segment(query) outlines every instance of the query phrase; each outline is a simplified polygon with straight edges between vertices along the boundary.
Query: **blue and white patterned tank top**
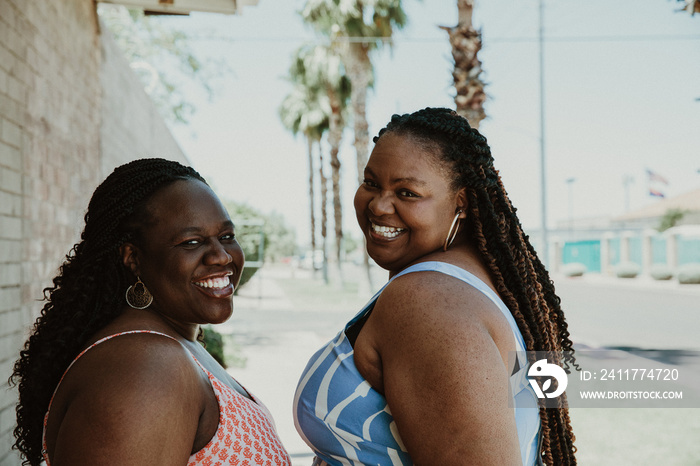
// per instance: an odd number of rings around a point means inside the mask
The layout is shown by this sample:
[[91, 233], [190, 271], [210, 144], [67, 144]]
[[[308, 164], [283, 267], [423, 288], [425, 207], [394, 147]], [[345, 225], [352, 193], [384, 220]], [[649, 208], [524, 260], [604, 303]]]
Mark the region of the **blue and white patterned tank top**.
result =
[[[411, 465], [412, 461], [402, 442], [385, 398], [364, 379], [355, 366], [352, 347], [344, 332], [373, 308], [375, 302], [390, 280], [346, 326], [333, 340], [313, 355], [302, 374], [294, 397], [293, 410], [296, 429], [300, 435], [320, 459], [333, 466], [384, 465]], [[516, 423], [523, 464], [528, 466], [536, 464], [540, 423], [537, 399], [527, 380], [528, 363], [523, 356], [519, 363], [520, 370], [511, 376], [510, 382], [514, 401]], [[482, 281], [467, 271], [453, 265], [441, 262], [423, 262], [411, 266], [394, 276], [392, 280], [407, 273], [423, 271], [434, 271], [444, 273], [459, 279], [478, 289], [496, 304], [506, 317], [513, 331], [519, 356], [525, 351], [524, 341], [512, 315], [500, 298]]]

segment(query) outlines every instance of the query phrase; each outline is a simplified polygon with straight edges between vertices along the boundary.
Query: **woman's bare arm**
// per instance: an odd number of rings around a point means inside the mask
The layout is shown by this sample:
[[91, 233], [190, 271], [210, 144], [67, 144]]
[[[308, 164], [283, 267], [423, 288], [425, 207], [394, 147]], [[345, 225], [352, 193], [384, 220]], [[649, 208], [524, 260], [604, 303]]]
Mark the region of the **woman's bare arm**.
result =
[[382, 294], [370, 318], [370, 337], [376, 346], [381, 363], [383, 389], [403, 442], [416, 465], [520, 465], [521, 461], [513, 408], [509, 404], [509, 374], [506, 368], [507, 352], [515, 349], [512, 331], [497, 307], [480, 292], [451, 277], [437, 273], [413, 273], [394, 281]]

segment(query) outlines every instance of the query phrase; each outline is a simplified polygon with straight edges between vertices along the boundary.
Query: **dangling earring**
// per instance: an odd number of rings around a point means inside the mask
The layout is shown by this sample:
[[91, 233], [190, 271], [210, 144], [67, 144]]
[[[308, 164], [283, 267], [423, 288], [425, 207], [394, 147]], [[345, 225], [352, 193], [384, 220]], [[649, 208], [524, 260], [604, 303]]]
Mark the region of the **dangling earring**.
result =
[[[460, 208], [457, 212], [448, 232], [444, 245], [443, 250], [447, 251], [448, 247], [451, 245], [458, 233], [461, 221], [460, 216], [463, 212]], [[454, 228], [454, 233], [453, 231]]]
[[142, 281], [137, 276], [137, 282], [133, 285], [129, 286], [126, 291], [126, 301], [129, 306], [135, 309], [140, 309], [138, 310], [147, 309], [153, 301], [153, 297]]

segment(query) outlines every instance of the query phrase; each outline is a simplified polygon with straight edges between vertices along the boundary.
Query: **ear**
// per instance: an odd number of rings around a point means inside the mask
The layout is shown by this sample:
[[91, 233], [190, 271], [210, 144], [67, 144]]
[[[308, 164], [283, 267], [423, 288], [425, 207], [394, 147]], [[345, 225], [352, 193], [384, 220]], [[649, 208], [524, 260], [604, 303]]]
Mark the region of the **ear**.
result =
[[455, 199], [456, 205], [455, 213], [461, 210], [461, 214], [459, 216], [460, 219], [465, 219], [467, 216], [468, 200], [467, 202], [466, 188], [461, 188], [457, 191]]
[[128, 269], [136, 276], [140, 275], [139, 271], [140, 267], [139, 258], [139, 251], [137, 247], [131, 243], [125, 243], [120, 246], [119, 250], [123, 265]]

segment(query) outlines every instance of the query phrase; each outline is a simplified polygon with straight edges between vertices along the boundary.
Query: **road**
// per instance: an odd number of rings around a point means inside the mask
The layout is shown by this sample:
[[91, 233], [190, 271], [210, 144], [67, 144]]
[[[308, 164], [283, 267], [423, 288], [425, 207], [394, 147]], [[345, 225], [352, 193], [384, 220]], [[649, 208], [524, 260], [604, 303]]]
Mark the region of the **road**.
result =
[[562, 300], [562, 304], [573, 340], [590, 346], [623, 347], [635, 347], [647, 349], [667, 349], [700, 350], [700, 285], [691, 285], [659, 284], [648, 282], [641, 284], [612, 279], [607, 280], [580, 280], [563, 278], [555, 281], [555, 289]]

